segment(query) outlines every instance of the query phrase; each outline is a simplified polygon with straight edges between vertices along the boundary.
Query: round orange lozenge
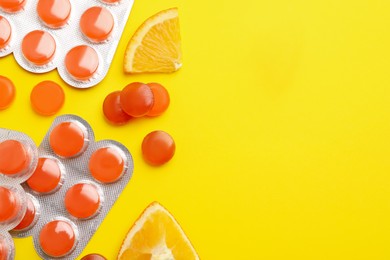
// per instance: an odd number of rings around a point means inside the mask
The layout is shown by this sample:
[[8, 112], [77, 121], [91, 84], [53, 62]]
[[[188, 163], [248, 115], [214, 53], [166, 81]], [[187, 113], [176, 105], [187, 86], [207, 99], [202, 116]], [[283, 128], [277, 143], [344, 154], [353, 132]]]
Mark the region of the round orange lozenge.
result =
[[19, 197], [15, 192], [8, 188], [0, 186], [0, 206], [1, 204], [0, 211], [0, 223], [10, 221], [14, 218], [15, 218], [19, 211], [21, 207], [21, 202]]
[[73, 216], [82, 219], [86, 219], [94, 216], [98, 211], [100, 207], [100, 196], [96, 186], [88, 183], [78, 183], [73, 186], [66, 192], [65, 199], [65, 207], [68, 212]]
[[6, 48], [11, 39], [12, 31], [11, 26], [7, 19], [4, 17], [0, 15], [0, 49]]
[[34, 204], [32, 200], [28, 195], [27, 198], [27, 206], [25, 214], [23, 218], [19, 224], [12, 230], [17, 231], [21, 231], [27, 229], [33, 224], [36, 214], [36, 209]]
[[37, 12], [40, 18], [48, 27], [53, 28], [57, 28], [61, 27], [65, 25], [69, 19], [71, 12], [71, 4], [69, 0], [39, 0], [37, 7]]
[[49, 158], [39, 158], [37, 167], [34, 172], [32, 176], [27, 180], [27, 183], [30, 188], [36, 192], [43, 193], [49, 193], [53, 191], [57, 188], [61, 181], [61, 175], [62, 177], [61, 169], [56, 160]]
[[116, 181], [122, 176], [124, 169], [124, 159], [118, 150], [114, 148], [108, 147], [104, 147], [106, 148], [101, 148], [94, 152], [91, 157], [89, 163], [89, 168], [92, 175], [95, 179], [101, 182], [106, 183], [111, 183]]
[[34, 87], [31, 93], [30, 98], [31, 104], [34, 110], [39, 114], [45, 116], [50, 116], [56, 114], [60, 110], [64, 103], [65, 95], [63, 90], [60, 85], [52, 81], [43, 81]]
[[147, 116], [152, 116], [150, 117], [158, 116], [165, 112], [169, 106], [170, 102], [170, 97], [168, 91], [161, 84], [157, 83], [148, 83], [147, 85], [149, 86], [153, 93], [154, 101], [154, 103], [151, 109], [147, 114]]
[[80, 259], [83, 260], [105, 260], [107, 259], [103, 256], [99, 254], [91, 254], [84, 256]]
[[111, 34], [113, 30], [114, 26], [114, 19], [111, 13], [106, 8], [102, 7], [95, 6], [90, 8], [83, 13], [80, 20], [80, 27], [83, 34], [89, 39], [94, 42], [101, 42], [107, 40]]
[[44, 252], [48, 255], [52, 257], [60, 257], [68, 255], [72, 251], [75, 246], [77, 242], [76, 234], [71, 224], [66, 221], [62, 220], [55, 220], [48, 223], [44, 226], [40, 232], [39, 237], [39, 242], [40, 246]]
[[167, 133], [163, 131], [155, 131], [148, 134], [144, 139], [142, 145], [142, 150], [143, 156], [146, 162], [152, 165], [157, 166], [164, 164], [170, 160], [171, 160], [174, 155], [176, 146], [174, 141], [172, 137]]
[[119, 3], [121, 1], [119, 0], [103, 0], [101, 1], [105, 3], [112, 4]]
[[0, 143], [0, 172], [6, 175], [12, 175], [20, 173], [27, 169], [29, 165], [30, 161], [30, 155], [28, 151], [22, 143], [16, 140], [7, 140]]
[[50, 33], [40, 30], [36, 30], [27, 34], [24, 38], [22, 42], [22, 53], [26, 60], [33, 64], [38, 66], [42, 66], [48, 64], [54, 57], [56, 50], [56, 43], [53, 37]]
[[120, 102], [120, 91], [116, 91], [111, 93], [107, 95], [103, 103], [103, 112], [105, 116], [106, 119], [113, 124], [120, 125], [124, 124], [129, 121], [132, 117], [125, 113], [122, 108]]
[[120, 97], [120, 101], [122, 109], [129, 115], [135, 117], [141, 117], [145, 115], [150, 111], [152, 107], [154, 102], [153, 93], [149, 86], [145, 84], [137, 82], [135, 82], [126, 86], [121, 92]]
[[65, 66], [67, 71], [74, 79], [83, 81], [88, 80], [93, 77], [97, 70], [99, 65], [99, 60], [97, 52], [93, 48], [86, 45], [82, 45], [75, 47], [68, 52], [65, 58]]
[[76, 156], [81, 153], [84, 147], [85, 143], [85, 134], [83, 130], [77, 123], [73, 122], [63, 122], [58, 125], [54, 128], [50, 134], [49, 141], [51, 147], [54, 152], [58, 155], [64, 157], [72, 157]]
[[15, 95], [15, 87], [11, 80], [8, 79], [8, 78], [1, 76], [0, 77], [0, 110], [2, 110], [8, 108], [11, 104], [14, 99]]
[[22, 10], [26, 3], [26, 0], [0, 0], [0, 8], [4, 10], [6, 12], [12, 13], [17, 12], [21, 10]]

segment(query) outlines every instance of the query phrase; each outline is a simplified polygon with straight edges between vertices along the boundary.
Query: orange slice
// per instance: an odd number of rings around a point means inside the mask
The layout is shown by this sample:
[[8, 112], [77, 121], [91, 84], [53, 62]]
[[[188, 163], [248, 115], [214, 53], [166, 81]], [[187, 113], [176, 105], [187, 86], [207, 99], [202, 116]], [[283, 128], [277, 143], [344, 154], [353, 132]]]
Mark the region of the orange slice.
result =
[[199, 258], [193, 247], [174, 217], [163, 207], [159, 203], [155, 202], [146, 208], [143, 213], [135, 223], [128, 233], [123, 243], [118, 256], [118, 259], [122, 260], [133, 259], [131, 260], [152, 259], [169, 259], [186, 260], [199, 259]]
[[180, 31], [178, 15], [178, 8], [172, 8], [158, 13], [146, 20], [138, 29], [133, 36], [128, 45], [125, 53], [124, 66], [124, 71], [128, 73], [157, 72], [168, 73], [177, 71], [182, 66], [181, 43]]

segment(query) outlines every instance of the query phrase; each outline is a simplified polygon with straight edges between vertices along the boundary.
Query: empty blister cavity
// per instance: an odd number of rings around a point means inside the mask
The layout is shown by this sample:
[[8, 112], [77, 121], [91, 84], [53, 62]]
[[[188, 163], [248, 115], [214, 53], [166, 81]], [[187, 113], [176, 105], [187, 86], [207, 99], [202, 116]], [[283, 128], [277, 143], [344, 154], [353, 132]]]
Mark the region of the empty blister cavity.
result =
[[28, 0], [0, 0], [0, 9], [1, 9], [6, 12], [11, 13], [13, 13], [21, 11], [26, 4], [26, 1]]
[[37, 6], [37, 12], [39, 17], [44, 24], [49, 27], [55, 29], [60, 28], [67, 24], [71, 14], [71, 4], [69, 0], [39, 0]]
[[48, 157], [39, 157], [38, 164], [34, 172], [31, 177], [27, 180], [27, 184], [30, 189], [36, 193], [41, 194], [49, 194], [54, 192], [58, 190], [61, 186], [64, 179], [64, 174], [65, 172], [61, 163], [57, 159]]
[[102, 204], [103, 199], [102, 192], [97, 185], [91, 182], [81, 182], [74, 185], [67, 190], [64, 201], [66, 209], [70, 215], [76, 218], [81, 219], [88, 219], [93, 217], [97, 215]]
[[47, 256], [56, 258], [63, 257], [67, 256], [73, 251], [77, 244], [78, 240], [78, 233], [77, 228], [74, 223], [67, 219], [63, 218], [57, 218], [45, 224], [40, 231], [39, 236], [39, 246]]
[[40, 66], [46, 65], [52, 61], [54, 57], [56, 50], [56, 44], [55, 40], [51, 34], [45, 31], [40, 30], [36, 30], [27, 34], [24, 38], [22, 42], [22, 53], [24, 58], [33, 65]]
[[27, 194], [26, 201], [27, 201], [27, 205], [25, 213], [22, 220], [21, 221], [15, 228], [13, 228], [12, 232], [22, 232], [27, 230], [33, 227], [36, 223], [39, 217], [40, 213], [39, 208], [39, 204], [35, 197], [34, 198], [31, 194]]
[[85, 11], [81, 17], [80, 22], [80, 28], [82, 32], [90, 41], [100, 43], [98, 42], [103, 42], [107, 40], [110, 36], [113, 30], [114, 26], [114, 19], [110, 11], [104, 7], [94, 6]]
[[9, 45], [11, 38], [12, 33], [12, 29], [10, 24], [8, 20], [4, 17], [0, 15], [0, 50], [5, 48]]
[[80, 155], [84, 151], [88, 144], [88, 133], [85, 129], [83, 125], [75, 121], [66, 121], [68, 122], [63, 122], [54, 127], [50, 134], [49, 143], [50, 141], [50, 146], [56, 155], [66, 158], [74, 157]]
[[93, 153], [90, 158], [89, 163], [89, 169], [94, 179], [102, 183], [111, 183], [116, 181], [120, 179], [124, 172], [125, 171], [126, 159], [122, 151], [117, 148], [112, 146], [113, 147], [104, 147], [100, 148]]
[[8, 233], [4, 232], [5, 233], [0, 233], [0, 260], [10, 260], [14, 259], [15, 255], [15, 251], [14, 244], [12, 239], [9, 235]]

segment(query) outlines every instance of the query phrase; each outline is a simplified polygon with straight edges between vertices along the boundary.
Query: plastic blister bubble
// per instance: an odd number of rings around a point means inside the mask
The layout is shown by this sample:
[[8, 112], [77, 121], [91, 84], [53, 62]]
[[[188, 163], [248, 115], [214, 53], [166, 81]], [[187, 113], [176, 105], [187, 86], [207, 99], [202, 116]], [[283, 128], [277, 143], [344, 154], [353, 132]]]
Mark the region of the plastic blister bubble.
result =
[[32, 174], [36, 167], [38, 159], [38, 152], [34, 141], [25, 134], [20, 132], [0, 128], [0, 180], [4, 179], [11, 179], [0, 183], [12, 183], [17, 184], [22, 182], [28, 179]]

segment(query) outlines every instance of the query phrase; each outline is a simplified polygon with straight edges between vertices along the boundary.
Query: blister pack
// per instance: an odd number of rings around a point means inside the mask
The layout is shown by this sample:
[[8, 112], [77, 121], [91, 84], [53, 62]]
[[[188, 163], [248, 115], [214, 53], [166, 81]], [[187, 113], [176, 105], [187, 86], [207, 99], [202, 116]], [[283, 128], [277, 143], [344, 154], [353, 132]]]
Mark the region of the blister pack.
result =
[[[30, 175], [22, 185], [15, 185], [25, 192], [23, 199], [24, 214], [8, 229], [13, 236], [18, 237], [33, 236], [34, 246], [38, 254], [44, 259], [74, 259], [80, 254], [107, 214], [131, 178], [133, 170], [133, 160], [129, 151], [121, 144], [112, 140], [104, 140], [95, 142], [93, 130], [87, 122], [81, 118], [73, 115], [64, 115], [56, 118], [39, 147], [35, 162], [36, 166]], [[5, 175], [7, 186], [10, 178]]]
[[0, 259], [8, 260], [13, 259], [15, 254], [13, 241], [8, 232], [17, 226], [22, 220], [26, 211], [28, 196], [25, 192], [20, 184], [28, 179], [33, 173], [36, 168], [38, 160], [38, 155], [37, 148], [32, 140], [26, 135], [20, 132], [4, 129], [0, 129]]
[[57, 69], [62, 79], [70, 85], [79, 88], [87, 88], [95, 85], [102, 81], [107, 73], [132, 7], [134, 0], [86, 0], [82, 1], [66, 0], [0, 0], [0, 57], [13, 53], [19, 65], [30, 72], [37, 73], [43, 73]]

